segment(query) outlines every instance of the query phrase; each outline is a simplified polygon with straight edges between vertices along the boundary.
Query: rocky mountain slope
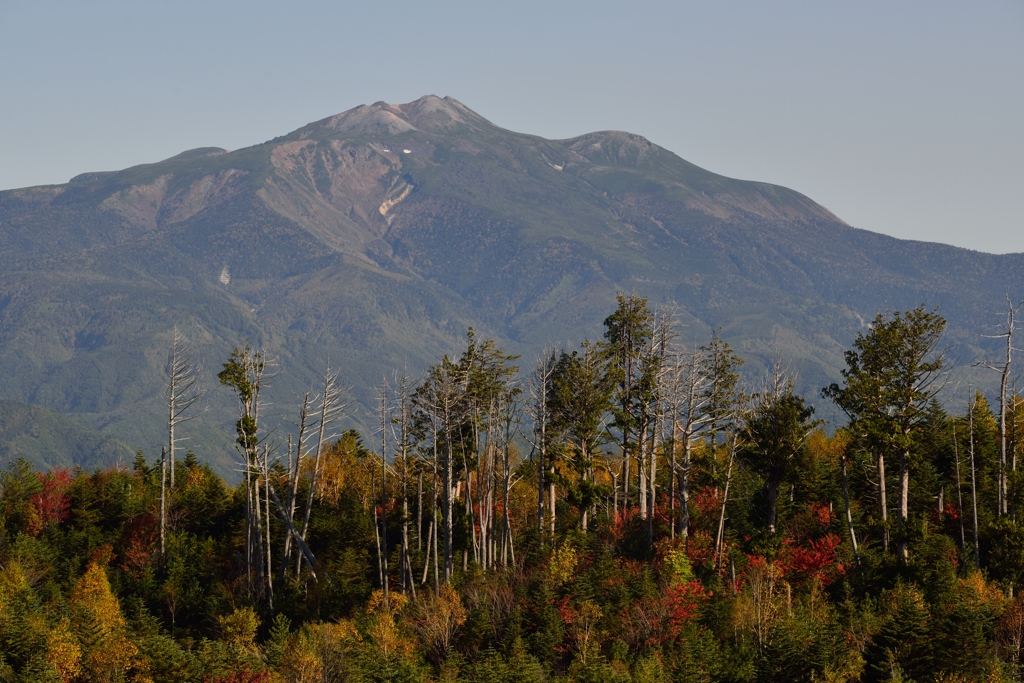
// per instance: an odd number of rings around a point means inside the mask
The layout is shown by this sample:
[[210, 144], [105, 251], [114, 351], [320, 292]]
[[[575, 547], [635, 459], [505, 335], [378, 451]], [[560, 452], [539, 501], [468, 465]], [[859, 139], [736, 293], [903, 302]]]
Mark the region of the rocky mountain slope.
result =
[[750, 376], [777, 355], [800, 373], [802, 389], [811, 392], [838, 376], [843, 351], [876, 311], [928, 303], [949, 318], [950, 357], [964, 365], [990, 352], [980, 334], [994, 331], [1008, 291], [1024, 291], [1024, 255], [990, 255], [937, 244], [904, 241], [853, 228], [807, 197], [781, 186], [730, 179], [699, 168], [637, 135], [609, 130], [566, 140], [549, 140], [501, 129], [451, 98], [428, 96], [408, 104], [361, 106], [259, 145], [231, 152], [209, 147], [117, 172], [82, 174], [66, 184], [0, 192], [0, 396], [57, 410], [156, 455], [162, 435], [161, 383], [171, 330], [176, 325], [197, 343], [206, 366], [207, 414], [193, 425], [193, 446], [227, 473], [231, 467], [232, 396], [213, 377], [231, 348], [246, 341], [266, 348], [279, 362], [269, 393], [273, 420], [294, 412], [299, 394], [329, 364], [340, 368], [356, 402], [353, 421], [369, 425], [374, 386], [397, 369], [414, 376], [442, 354], [457, 352], [470, 325], [532, 361], [542, 348], [596, 338], [619, 290], [677, 304], [685, 339], [703, 341], [715, 327], [747, 358]]

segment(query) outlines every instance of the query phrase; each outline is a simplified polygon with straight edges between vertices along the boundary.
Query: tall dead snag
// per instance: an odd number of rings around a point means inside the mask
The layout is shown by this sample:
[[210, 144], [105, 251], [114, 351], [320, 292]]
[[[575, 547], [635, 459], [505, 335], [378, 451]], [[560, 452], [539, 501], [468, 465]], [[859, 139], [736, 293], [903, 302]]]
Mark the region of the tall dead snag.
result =
[[218, 376], [220, 383], [233, 389], [238, 400], [239, 419], [236, 423], [237, 446], [243, 457], [243, 473], [246, 490], [246, 571], [250, 586], [261, 597], [266, 594], [264, 582], [269, 570], [264, 561], [260, 506], [262, 494], [260, 488], [261, 471], [258, 451], [260, 442], [258, 437], [260, 397], [264, 373], [268, 364], [262, 353], [247, 346], [234, 349]]
[[[292, 448], [293, 444], [291, 434], [289, 434], [288, 447], [288, 495], [286, 508], [284, 514], [287, 519], [287, 523], [294, 524], [296, 506], [297, 504], [301, 462], [306, 442], [309, 437], [307, 430], [310, 405], [310, 392], [306, 390], [301, 408], [300, 409], [297, 439], [295, 445], [294, 458]], [[278, 572], [278, 577], [282, 580], [291, 556], [292, 534], [286, 534], [281, 561]]]
[[847, 446], [844, 442], [841, 446], [842, 449], [839, 456], [841, 468], [841, 474], [843, 486], [845, 514], [848, 532], [855, 557], [859, 557], [859, 548], [853, 520], [851, 504], [848, 471], [848, 467]]
[[[337, 371], [333, 370], [327, 365], [324, 376], [322, 391], [319, 398], [319, 416], [317, 422], [318, 438], [309, 488], [300, 535], [301, 539], [305, 542], [308, 530], [310, 517], [319, 474], [324, 442], [334, 436], [328, 432], [328, 427], [340, 417], [346, 407], [342, 400], [342, 392], [337, 380]], [[301, 557], [297, 560], [296, 577], [301, 574]], [[300, 454], [296, 461], [302, 460], [302, 439], [300, 434], [299, 446]], [[297, 470], [299, 465], [297, 461]]]
[[[462, 409], [462, 400], [466, 384], [465, 373], [446, 356], [439, 364], [430, 368], [426, 377], [414, 393], [413, 399], [418, 421], [430, 425], [433, 441], [433, 457], [435, 472], [435, 481], [439, 480], [441, 491], [441, 529], [434, 532], [434, 546], [443, 540], [443, 581], [448, 584], [451, 580], [454, 568], [453, 551], [453, 506], [455, 493], [454, 466], [455, 451], [453, 442], [458, 435]], [[435, 592], [439, 587], [435, 575]], [[435, 573], [437, 560], [435, 547]]]
[[515, 561], [510, 518], [509, 512], [512, 470], [511, 455], [513, 436], [521, 421], [520, 406], [518, 399], [519, 388], [513, 388], [508, 390], [502, 398], [498, 411], [500, 422], [500, 432], [502, 455], [502, 523], [501, 562], [502, 566], [507, 566]]
[[674, 310], [667, 307], [656, 312], [649, 352], [644, 359], [644, 387], [647, 398], [644, 402], [646, 419], [652, 425], [652, 432], [649, 440], [647, 473], [649, 486], [647, 518], [649, 552], [654, 553], [654, 525], [657, 509], [657, 469], [659, 442], [662, 438], [664, 419], [667, 413], [667, 360], [670, 354], [670, 347], [676, 335]]
[[[176, 446], [182, 440], [176, 429], [178, 425], [196, 418], [199, 414], [191, 410], [203, 395], [199, 385], [200, 368], [196, 361], [194, 349], [175, 326], [172, 335], [172, 344], [166, 367], [167, 379], [165, 395], [168, 412], [168, 447], [166, 453], [161, 455], [162, 475], [160, 513], [160, 531], [161, 555], [165, 550], [166, 520], [175, 485]], [[165, 475], [169, 475], [169, 491], [167, 488]]]
[[[410, 511], [409, 506], [409, 493], [410, 475], [413, 468], [410, 463], [415, 445], [412, 421], [412, 407], [409, 394], [410, 390], [408, 377], [403, 374], [397, 378], [399, 409], [399, 415], [396, 419], [399, 428], [397, 437], [396, 450], [398, 461], [402, 499], [401, 554], [400, 560], [401, 568], [401, 585], [403, 591], [411, 591], [415, 599], [415, 581], [410, 557], [411, 551], [409, 536]], [[422, 475], [419, 479], [420, 507], [422, 506]]]
[[165, 553], [165, 543], [166, 527], [167, 509], [166, 505], [167, 499], [167, 471], [166, 448], [162, 446], [160, 458], [161, 474], [160, 493], [159, 526], [160, 548], [161, 558]]
[[979, 365], [1000, 372], [1000, 415], [999, 424], [1000, 446], [997, 479], [997, 494], [998, 516], [1005, 516], [1009, 510], [1007, 479], [1007, 426], [1008, 392], [1013, 347], [1012, 338], [1015, 328], [1015, 316], [1024, 302], [1018, 303], [1015, 307], [1007, 294], [1007, 316], [1004, 331], [988, 338], [1005, 338], [1006, 342], [1005, 355], [1005, 361], [999, 365], [983, 361]]
[[389, 580], [388, 557], [387, 524], [387, 456], [388, 452], [387, 435], [391, 422], [387, 396], [388, 385], [385, 380], [380, 389], [381, 456], [381, 477], [380, 481], [381, 495], [380, 501], [381, 513], [380, 530], [383, 547], [378, 543], [379, 560], [382, 574], [382, 588], [384, 592], [385, 601], [389, 601]]
[[958, 500], [958, 505], [957, 512], [959, 520], [961, 560], [966, 568], [966, 552], [965, 533], [963, 509], [962, 484], [958, 443], [956, 433], [956, 425], [954, 422], [952, 431], [953, 439], [955, 471]]
[[176, 445], [182, 439], [174, 433], [178, 425], [198, 417], [191, 409], [203, 394], [198, 385], [200, 368], [196, 361], [194, 350], [187, 340], [175, 327], [173, 331], [172, 346], [168, 359], [167, 370], [166, 400], [168, 408], [168, 451], [170, 486], [173, 491], [175, 480]]
[[974, 414], [977, 401], [976, 395], [971, 391], [968, 409], [969, 435], [969, 451], [971, 467], [971, 489], [972, 493], [974, 550], [975, 569], [980, 569], [980, 555], [979, 532], [977, 504], [977, 489], [975, 459], [974, 418]]
[[729, 456], [716, 536], [715, 553], [717, 568], [721, 571], [725, 537], [725, 529], [726, 517], [731, 481], [731, 477], [736, 456], [740, 443], [740, 431], [739, 420], [734, 417], [730, 420], [731, 432], [727, 437]]
[[534, 428], [532, 442], [533, 452], [537, 459], [538, 492], [537, 513], [537, 521], [538, 541], [543, 544], [545, 533], [545, 521], [549, 522], [552, 535], [555, 528], [555, 510], [553, 504], [550, 510], [550, 515], [546, 514], [546, 486], [551, 487], [551, 498], [554, 503], [554, 483], [545, 481], [548, 468], [554, 474], [553, 458], [549, 463], [548, 432], [552, 417], [549, 401], [552, 391], [553, 379], [557, 365], [555, 354], [544, 352], [530, 378], [528, 410]]
[[[670, 394], [672, 403], [673, 425], [672, 474], [674, 482], [678, 481], [678, 490], [673, 483], [672, 503], [678, 496], [679, 506], [678, 531], [688, 543], [689, 537], [689, 519], [690, 477], [692, 470], [693, 446], [695, 439], [706, 424], [709, 414], [707, 409], [710, 399], [709, 387], [710, 383], [704, 354], [695, 347], [689, 354], [676, 356], [672, 369]], [[681, 460], [676, 463], [676, 451], [681, 448]]]

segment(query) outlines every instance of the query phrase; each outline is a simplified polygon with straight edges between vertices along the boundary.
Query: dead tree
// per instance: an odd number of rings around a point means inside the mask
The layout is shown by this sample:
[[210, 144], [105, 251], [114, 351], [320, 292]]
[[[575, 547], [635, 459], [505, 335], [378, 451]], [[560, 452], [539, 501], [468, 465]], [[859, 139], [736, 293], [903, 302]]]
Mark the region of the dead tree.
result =
[[975, 568], [980, 569], [979, 529], [978, 522], [976, 473], [973, 423], [974, 411], [976, 403], [975, 395], [972, 390], [970, 396], [971, 396], [968, 408], [969, 432], [969, 442], [971, 469], [971, 485], [972, 493], [974, 550]]
[[[162, 555], [165, 551], [166, 526], [169, 507], [172, 501], [175, 482], [176, 446], [183, 439], [175, 432], [178, 425], [196, 418], [201, 414], [191, 410], [203, 395], [199, 383], [200, 367], [196, 362], [194, 350], [185, 337], [174, 327], [172, 335], [172, 345], [166, 366], [167, 378], [165, 395], [168, 412], [168, 448], [161, 456], [162, 479], [161, 486], [160, 515], [160, 551]], [[169, 474], [169, 490], [166, 480]]]
[[173, 491], [175, 484], [176, 445], [182, 439], [174, 433], [178, 425], [196, 418], [198, 414], [189, 411], [203, 395], [198, 383], [201, 369], [196, 361], [194, 349], [185, 337], [175, 327], [173, 331], [172, 345], [167, 364], [166, 402], [168, 409], [168, 451], [170, 486]]
[[[292, 437], [289, 433], [288, 448], [288, 495], [285, 515], [290, 523], [294, 524], [295, 512], [297, 503], [301, 461], [308, 435], [307, 431], [310, 403], [310, 392], [306, 390], [300, 411], [299, 418], [297, 439], [295, 445], [295, 456], [292, 455]], [[278, 572], [278, 577], [283, 580], [291, 555], [291, 546], [293, 538], [291, 534], [286, 534], [281, 561]]]
[[1015, 328], [1015, 317], [1024, 302], [1019, 303], [1015, 306], [1007, 294], [1007, 317], [1004, 331], [1000, 334], [988, 336], [991, 338], [1006, 338], [1005, 360], [1002, 364], [998, 365], [983, 361], [978, 365], [1000, 372], [1000, 415], [999, 424], [1000, 444], [999, 461], [997, 477], [997, 494], [998, 516], [1008, 515], [1007, 458], [1007, 423], [1008, 391], [1013, 347], [1012, 339]]
[[[676, 357], [672, 373], [673, 450], [672, 475], [678, 483], [679, 515], [679, 533], [689, 542], [689, 518], [690, 478], [692, 469], [693, 445], [697, 436], [705, 427], [710, 416], [707, 409], [710, 401], [710, 380], [704, 355], [696, 347], [690, 352]], [[681, 463], [675, 461], [676, 443], [681, 446]]]
[[[545, 518], [549, 521], [552, 538], [555, 530], [555, 491], [554, 482], [545, 482], [545, 472], [550, 469], [551, 475], [555, 473], [553, 462], [548, 462], [547, 453], [547, 430], [551, 417], [548, 403], [556, 364], [555, 353], [544, 352], [531, 377], [529, 385], [530, 399], [528, 403], [529, 415], [534, 426], [531, 442], [533, 453], [537, 456], [538, 492], [537, 519], [538, 541], [543, 545]], [[550, 488], [550, 518], [545, 513], [545, 485]]]
[[[325, 370], [322, 391], [320, 395], [320, 404], [319, 417], [317, 422], [318, 436], [313, 468], [310, 479], [309, 488], [300, 535], [305, 543], [319, 473], [323, 447], [325, 441], [334, 436], [328, 433], [328, 427], [339, 418], [347, 406], [342, 402], [342, 392], [337, 380], [337, 371], [331, 369], [329, 364]], [[301, 574], [301, 558], [299, 558], [296, 568], [296, 578]], [[301, 460], [302, 443], [300, 438], [300, 456], [296, 460]], [[297, 462], [297, 471], [299, 466]]]

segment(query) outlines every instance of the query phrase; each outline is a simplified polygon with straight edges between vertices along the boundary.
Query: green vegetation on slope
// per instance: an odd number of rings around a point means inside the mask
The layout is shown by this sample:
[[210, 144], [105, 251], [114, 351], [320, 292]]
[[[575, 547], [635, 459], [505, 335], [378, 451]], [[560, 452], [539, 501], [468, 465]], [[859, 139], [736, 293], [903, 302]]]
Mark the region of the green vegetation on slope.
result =
[[24, 404], [0, 398], [0, 461], [9, 462], [23, 459], [41, 470], [79, 466], [87, 470], [109, 466], [118, 462], [126, 464], [132, 461], [134, 454], [129, 445], [122, 441], [96, 431], [67, 416], [43, 407]]

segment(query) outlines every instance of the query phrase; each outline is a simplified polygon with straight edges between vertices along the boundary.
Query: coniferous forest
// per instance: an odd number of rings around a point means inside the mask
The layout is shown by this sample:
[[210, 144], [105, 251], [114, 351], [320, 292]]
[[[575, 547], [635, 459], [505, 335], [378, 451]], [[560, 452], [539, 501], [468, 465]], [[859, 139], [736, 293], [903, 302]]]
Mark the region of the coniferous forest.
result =
[[[219, 390], [237, 398], [238, 480], [224, 481], [189, 449], [188, 423], [203, 412], [196, 360], [187, 338], [175, 333], [166, 375], [167, 440], [161, 455], [139, 453], [132, 467], [38, 472], [24, 461], [10, 463], [0, 478], [0, 681], [195, 681], [199, 682], [422, 681], [508, 682], [575, 681], [1016, 681], [1022, 678], [1024, 627], [1024, 481], [1017, 469], [1018, 434], [1024, 435], [1024, 401], [1012, 390], [1012, 308], [1008, 313], [1005, 360], [991, 366], [1002, 379], [1000, 395], [990, 399], [966, 387], [951, 391], [940, 312], [925, 307], [880, 315], [850, 343], [842, 378], [813, 397], [797, 395], [788, 369], [777, 365], [755, 383], [741, 379], [742, 357], [721, 339], [685, 340], [670, 309], [651, 310], [644, 298], [622, 294], [604, 324], [604, 337], [533, 360], [516, 357], [470, 330], [462, 353], [438, 360], [420, 379], [394, 374], [379, 385], [375, 432], [342, 431], [348, 409], [344, 389], [330, 368], [296, 406], [291, 424], [267, 424], [261, 415], [261, 391], [277, 369], [266, 352], [242, 345], [220, 363]], [[825, 425], [812, 407], [830, 401], [848, 418], [844, 425]]]

